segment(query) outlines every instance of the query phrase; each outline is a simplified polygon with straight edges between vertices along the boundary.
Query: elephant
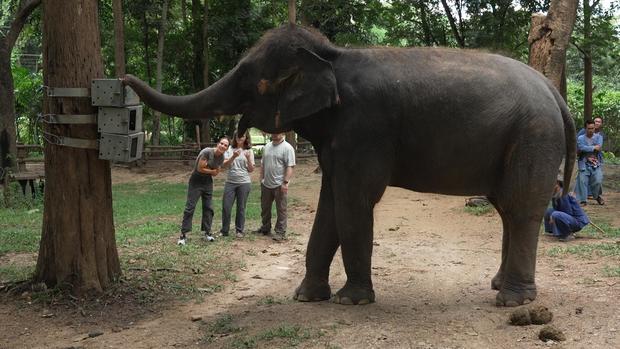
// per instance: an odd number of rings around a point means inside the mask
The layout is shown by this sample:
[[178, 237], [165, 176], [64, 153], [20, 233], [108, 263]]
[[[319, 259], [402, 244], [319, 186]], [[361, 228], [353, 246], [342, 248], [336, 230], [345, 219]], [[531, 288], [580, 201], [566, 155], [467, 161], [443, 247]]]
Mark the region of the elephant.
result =
[[[287, 24], [267, 32], [224, 77], [209, 87], [192, 95], [174, 96], [159, 93], [134, 76], [127, 75], [121, 79], [140, 96], [144, 103], [161, 112], [189, 119], [241, 114], [238, 129], [239, 135], [252, 126], [269, 133], [294, 131], [314, 146], [322, 172], [320, 195], [306, 253], [305, 274], [293, 297], [300, 302], [330, 300], [340, 304], [366, 304], [376, 301], [370, 272], [373, 242], [373, 210], [388, 186], [441, 194], [486, 196], [498, 212], [503, 224], [501, 263], [490, 284], [497, 292], [495, 303], [499, 306], [517, 306], [536, 299], [535, 270], [539, 228], [563, 159], [565, 188], [569, 187], [575, 159], [575, 126], [566, 104], [548, 79], [525, 64], [500, 55], [469, 50], [442, 48], [394, 48], [390, 47], [346, 48], [335, 46], [316, 29], [293, 24]], [[330, 265], [339, 246], [347, 278], [343, 287], [333, 295], [329, 283]]]

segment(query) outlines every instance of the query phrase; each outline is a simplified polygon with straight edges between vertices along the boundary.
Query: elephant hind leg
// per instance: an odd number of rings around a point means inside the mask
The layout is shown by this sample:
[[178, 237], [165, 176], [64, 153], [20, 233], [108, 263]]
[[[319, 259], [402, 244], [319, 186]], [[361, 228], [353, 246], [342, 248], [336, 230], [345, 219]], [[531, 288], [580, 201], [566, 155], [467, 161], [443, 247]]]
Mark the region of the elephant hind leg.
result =
[[499, 290], [496, 299], [497, 306], [517, 306], [532, 301], [536, 298], [535, 271], [539, 229], [553, 186], [556, 177], [560, 159], [554, 159], [552, 155], [556, 151], [540, 152], [532, 143], [524, 142], [514, 149], [505, 168], [505, 175], [494, 194], [492, 202], [498, 210], [503, 222], [502, 261], [498, 272], [492, 282], [492, 287]]

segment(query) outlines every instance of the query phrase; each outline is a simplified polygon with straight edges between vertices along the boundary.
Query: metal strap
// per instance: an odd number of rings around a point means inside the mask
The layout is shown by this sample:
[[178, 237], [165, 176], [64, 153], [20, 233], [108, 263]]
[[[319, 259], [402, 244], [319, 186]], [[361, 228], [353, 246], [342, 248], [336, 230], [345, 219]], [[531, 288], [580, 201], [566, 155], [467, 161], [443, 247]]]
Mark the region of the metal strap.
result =
[[[46, 122], [52, 124], [97, 124], [96, 114], [45, 114], [43, 120]], [[46, 120], [45, 116], [49, 117]]]
[[95, 139], [82, 139], [66, 137], [60, 136], [44, 131], [42, 136], [47, 142], [51, 144], [71, 147], [87, 149], [98, 149], [98, 141]]
[[90, 90], [87, 88], [65, 88], [51, 87], [47, 87], [47, 96], [50, 97], [90, 97]]
[[67, 146], [76, 148], [89, 149], [97, 149], [99, 148], [97, 140], [89, 139], [83, 139], [64, 137], [59, 137], [59, 145]]

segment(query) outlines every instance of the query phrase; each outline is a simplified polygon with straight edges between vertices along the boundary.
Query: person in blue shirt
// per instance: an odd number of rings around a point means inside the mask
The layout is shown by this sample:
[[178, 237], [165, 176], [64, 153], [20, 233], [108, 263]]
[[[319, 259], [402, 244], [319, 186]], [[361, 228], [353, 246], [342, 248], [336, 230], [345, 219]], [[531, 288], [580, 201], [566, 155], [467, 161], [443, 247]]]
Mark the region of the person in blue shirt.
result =
[[579, 231], [591, 222], [577, 201], [571, 194], [562, 196], [563, 186], [562, 180], [557, 180], [554, 190], [552, 200], [552, 207], [548, 208], [544, 218], [544, 227], [546, 232], [556, 237], [561, 241], [565, 242], [574, 239], [574, 233]]
[[600, 194], [603, 176], [601, 165], [602, 157], [601, 152], [603, 141], [602, 136], [594, 132], [595, 128], [594, 121], [588, 120], [586, 123], [586, 133], [577, 138], [578, 156], [578, 174], [576, 184], [576, 192], [578, 201], [582, 205], [586, 205], [588, 192], [602, 206], [605, 202]]
[[[602, 117], [596, 117], [593, 119], [594, 123], [594, 133], [600, 136], [601, 138], [601, 144], [604, 143], [605, 135], [602, 129], [603, 121]], [[602, 167], [603, 161], [603, 155], [602, 151], [598, 153], [599, 163], [601, 166], [601, 172], [603, 171]], [[577, 140], [581, 135], [585, 135], [586, 131], [585, 127], [581, 129], [580, 129], [577, 134]], [[588, 189], [588, 198], [591, 198], [592, 196], [591, 192]], [[599, 191], [599, 196], [603, 195], [602, 194], [602, 184]]]

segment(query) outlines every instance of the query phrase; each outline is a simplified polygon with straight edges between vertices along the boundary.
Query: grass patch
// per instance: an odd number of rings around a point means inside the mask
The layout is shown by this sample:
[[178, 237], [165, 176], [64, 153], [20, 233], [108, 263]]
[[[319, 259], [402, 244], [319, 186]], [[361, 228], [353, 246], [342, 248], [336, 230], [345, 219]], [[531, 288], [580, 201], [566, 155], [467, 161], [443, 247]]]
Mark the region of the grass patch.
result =
[[465, 212], [476, 216], [480, 216], [488, 214], [494, 210], [494, 207], [491, 205], [484, 205], [480, 206], [465, 206], [464, 209]]
[[614, 243], [601, 243], [599, 244], [586, 244], [572, 245], [565, 247], [555, 247], [548, 250], [547, 253], [550, 256], [555, 257], [568, 254], [575, 255], [586, 258], [591, 258], [595, 256], [620, 256], [620, 244]]
[[[124, 183], [113, 186], [113, 204], [116, 238], [123, 275], [118, 284], [112, 287], [110, 292], [134, 297], [140, 305], [156, 304], [160, 301], [168, 298], [202, 300], [203, 295], [221, 291], [226, 283], [237, 281], [236, 272], [246, 264], [241, 260], [234, 260], [231, 256], [231, 244], [234, 238], [221, 238], [212, 243], [203, 242], [195, 229], [200, 227], [201, 207], [199, 203], [194, 216], [194, 232], [189, 235], [189, 244], [181, 248], [175, 244], [186, 199], [187, 184], [148, 181], [139, 183]], [[12, 208], [0, 208], [0, 255], [11, 253], [29, 253], [38, 251], [40, 240], [43, 211], [42, 201], [35, 201], [29, 205], [16, 205]], [[35, 266], [34, 261], [21, 265], [3, 265], [0, 269], [0, 282], [13, 282], [27, 279], [31, 276]], [[258, 225], [260, 218], [260, 186], [255, 182], [246, 209], [246, 230]], [[221, 206], [222, 188], [216, 187], [213, 197], [214, 218], [212, 231], [217, 232], [221, 225]], [[233, 209], [232, 223], [235, 214]]]
[[607, 266], [603, 269], [603, 271], [605, 276], [612, 277], [620, 277], [620, 266], [613, 267]]
[[258, 334], [256, 337], [261, 340], [270, 341], [276, 339], [280, 339], [285, 340], [286, 343], [291, 346], [296, 346], [302, 342], [311, 338], [318, 337], [322, 335], [320, 331], [315, 331], [317, 330], [303, 328], [298, 325], [294, 325], [282, 324], [277, 327], [270, 329]]
[[0, 284], [9, 283], [16, 283], [30, 279], [34, 273], [35, 265], [28, 265], [26, 266], [9, 264], [0, 266]]
[[259, 305], [281, 305], [286, 303], [288, 301], [285, 299], [279, 299], [270, 295], [268, 296], [267, 296], [258, 300], [257, 303]]

